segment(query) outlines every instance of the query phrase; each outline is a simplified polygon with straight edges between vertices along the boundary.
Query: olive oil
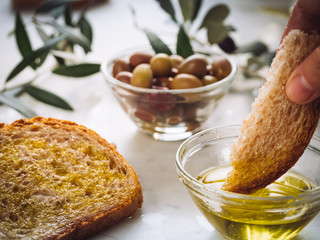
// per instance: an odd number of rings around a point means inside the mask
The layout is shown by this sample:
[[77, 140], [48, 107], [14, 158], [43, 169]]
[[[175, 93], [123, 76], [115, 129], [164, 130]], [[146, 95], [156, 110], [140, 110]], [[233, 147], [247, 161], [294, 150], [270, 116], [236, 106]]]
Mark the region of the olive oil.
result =
[[[249, 199], [247, 195], [237, 194], [233, 194], [237, 197], [230, 199], [227, 197], [221, 201], [210, 200], [198, 195], [192, 195], [193, 198], [197, 205], [211, 224], [227, 239], [252, 240], [267, 240], [275, 239], [280, 240], [289, 239], [293, 237], [316, 216], [319, 210], [320, 206], [309, 206], [305, 204], [296, 204], [292, 205], [293, 199], [300, 194], [316, 187], [314, 183], [297, 172], [290, 170], [275, 182], [263, 189], [249, 195]], [[231, 170], [231, 166], [223, 166], [223, 167], [207, 169], [199, 175], [198, 180], [203, 183], [208, 185], [214, 189], [220, 189], [226, 178], [227, 174]], [[287, 197], [294, 197], [279, 202], [279, 197]]]

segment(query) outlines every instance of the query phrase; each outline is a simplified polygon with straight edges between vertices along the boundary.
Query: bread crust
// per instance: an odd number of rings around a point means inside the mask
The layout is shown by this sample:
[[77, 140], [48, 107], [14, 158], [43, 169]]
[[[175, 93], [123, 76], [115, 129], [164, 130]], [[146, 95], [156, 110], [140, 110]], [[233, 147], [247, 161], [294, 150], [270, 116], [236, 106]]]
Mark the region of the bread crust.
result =
[[[11, 142], [23, 140], [26, 141], [37, 139], [37, 141], [44, 141], [51, 145], [55, 145], [60, 144], [56, 151], [60, 151], [61, 146], [67, 146], [62, 150], [71, 151], [71, 144], [85, 146], [90, 145], [89, 149], [97, 147], [96, 152], [100, 154], [98, 157], [88, 159], [94, 154], [89, 153], [85, 155], [86, 159], [75, 159], [79, 161], [89, 162], [94, 166], [96, 159], [104, 166], [108, 166], [105, 171], [109, 171], [107, 176], [122, 175], [119, 179], [115, 178], [110, 182], [106, 182], [106, 187], [94, 188], [101, 196], [95, 198], [96, 200], [90, 202], [90, 206], [82, 206], [86, 209], [94, 209], [86, 212], [75, 213], [74, 217], [70, 218], [63, 216], [63, 220], [67, 219], [62, 226], [56, 228], [52, 227], [47, 229], [37, 226], [37, 231], [30, 229], [19, 229], [19, 226], [14, 227], [17, 221], [9, 214], [17, 214], [7, 211], [5, 207], [9, 208], [9, 204], [7, 200], [8, 196], [14, 199], [15, 195], [14, 191], [7, 194], [0, 194], [0, 204], [4, 205], [4, 211], [0, 213], [0, 240], [4, 235], [4, 239], [84, 239], [116, 223], [123, 218], [131, 216], [137, 209], [141, 207], [143, 200], [142, 191], [138, 176], [134, 170], [113, 145], [109, 143], [95, 132], [83, 126], [70, 121], [60, 120], [52, 118], [34, 117], [35, 118], [18, 120], [10, 124], [0, 124], [0, 146], [2, 147]], [[57, 189], [50, 188], [42, 190], [41, 185], [37, 186], [29, 184], [27, 201], [40, 191], [41, 197], [46, 198], [46, 194], [41, 193], [41, 191], [48, 192], [50, 197], [49, 202], [44, 204], [60, 204], [62, 198], [70, 198], [68, 194]], [[9, 179], [14, 181], [19, 178], [21, 171], [26, 172], [26, 176], [34, 174], [26, 169], [20, 164], [18, 169], [14, 173], [17, 177], [8, 176], [11, 172], [7, 174], [0, 171], [0, 193], [9, 185], [9, 191], [15, 187], [19, 187], [23, 188], [23, 186], [16, 186], [10, 187], [10, 183], [5, 182]], [[2, 167], [17, 168], [14, 164], [16, 157], [22, 155], [27, 155], [32, 153], [25, 151], [20, 154], [15, 156], [11, 163], [1, 162]], [[47, 179], [43, 178], [42, 181], [47, 180], [54, 181], [57, 176], [46, 172], [42, 173], [49, 170], [45, 169], [37, 170], [40, 174], [47, 175]], [[40, 153], [36, 157], [34, 153], [30, 162], [24, 164], [33, 166], [31, 162], [41, 158]], [[57, 214], [57, 221], [59, 221], [58, 215], [64, 215], [60, 211], [66, 211], [63, 204], [61, 209], [56, 210]], [[109, 200], [108, 190], [114, 188], [116, 196], [109, 195], [111, 200]], [[20, 144], [21, 148], [30, 150], [31, 146]], [[94, 167], [88, 167], [84, 164], [88, 171], [95, 171]], [[47, 212], [46, 209], [39, 209], [39, 212], [33, 214], [41, 215], [41, 211]], [[48, 164], [50, 158], [43, 160], [42, 164]], [[33, 176], [24, 178], [31, 182]], [[23, 195], [23, 200], [19, 199], [19, 204], [25, 200]], [[0, 156], [6, 156], [0, 150]], [[80, 198], [87, 198], [86, 193]], [[39, 224], [47, 225], [39, 220]], [[77, 167], [72, 165], [70, 170]], [[70, 181], [67, 179], [62, 179], [62, 181]], [[88, 198], [94, 198], [90, 194]], [[73, 200], [67, 199], [67, 203]], [[52, 212], [48, 215], [52, 218]], [[26, 234], [20, 234], [26, 230]], [[63, 161], [68, 161], [65, 157]], [[99, 185], [100, 181], [95, 183]], [[95, 177], [99, 177], [96, 173]], [[55, 194], [51, 197], [51, 193]], [[20, 204], [17, 208], [21, 208]], [[75, 151], [80, 151], [79, 148]]]
[[286, 95], [285, 90], [285, 86], [292, 72], [314, 49], [320, 45], [320, 36], [316, 33], [308, 34], [298, 30], [292, 30], [283, 41], [276, 55], [268, 72], [266, 84], [259, 90], [259, 94], [253, 103], [250, 115], [243, 122], [240, 129], [240, 135], [236, 142], [231, 149], [230, 159], [233, 169], [228, 175], [227, 180], [223, 186], [224, 190], [240, 193], [249, 193], [257, 190], [263, 188], [273, 182], [290, 169], [298, 160], [305, 150], [311, 139], [319, 121], [320, 109], [320, 99], [308, 104], [301, 105], [291, 102]]

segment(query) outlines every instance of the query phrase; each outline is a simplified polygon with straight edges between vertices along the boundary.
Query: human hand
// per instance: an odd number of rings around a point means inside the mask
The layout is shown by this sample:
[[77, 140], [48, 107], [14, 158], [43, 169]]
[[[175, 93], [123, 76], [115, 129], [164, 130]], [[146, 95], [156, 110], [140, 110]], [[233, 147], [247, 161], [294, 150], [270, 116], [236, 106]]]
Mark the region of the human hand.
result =
[[[304, 104], [309, 103], [320, 97], [320, 45], [294, 70], [289, 79], [286, 86], [286, 93], [290, 100], [296, 103], [300, 104]], [[298, 0], [294, 7], [286, 28], [282, 37], [282, 39], [287, 35], [290, 30], [295, 29], [299, 29], [305, 32], [310, 32], [314, 30], [318, 31], [320, 33], [320, 0]]]

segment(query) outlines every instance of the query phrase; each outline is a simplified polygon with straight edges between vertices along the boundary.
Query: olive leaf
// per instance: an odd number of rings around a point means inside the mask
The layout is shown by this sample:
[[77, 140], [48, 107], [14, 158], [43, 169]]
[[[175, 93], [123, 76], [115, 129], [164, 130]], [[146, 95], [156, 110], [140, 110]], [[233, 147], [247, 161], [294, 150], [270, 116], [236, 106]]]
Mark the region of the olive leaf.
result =
[[208, 28], [210, 27], [210, 23], [212, 22], [216, 22], [221, 23], [226, 19], [229, 14], [230, 11], [227, 5], [223, 4], [220, 4], [213, 6], [207, 13], [202, 22], [202, 23], [199, 28], [207, 27]]
[[177, 22], [175, 14], [175, 11], [173, 6], [170, 0], [156, 0], [160, 5], [160, 6], [164, 11], [170, 15], [171, 19], [175, 22]]
[[26, 93], [27, 93], [31, 96], [39, 101], [40, 101], [49, 105], [60, 108], [66, 110], [70, 110], [72, 111], [73, 109], [67, 102], [58, 96], [46, 90], [36, 87], [32, 85], [25, 85], [24, 89]]
[[176, 53], [181, 56], [185, 58], [186, 58], [194, 54], [194, 52], [191, 45], [190, 40], [186, 32], [185, 31], [183, 26], [181, 25], [179, 29], [178, 35], [177, 38]]
[[[22, 57], [24, 57], [31, 52], [32, 52], [32, 47], [30, 42], [29, 37], [26, 31], [23, 21], [19, 12], [16, 13], [15, 24], [15, 37], [17, 45]], [[37, 67], [38, 66], [34, 63], [36, 62], [31, 62], [30, 65], [33, 69], [36, 69]]]
[[61, 6], [55, 8], [50, 11], [51, 16], [55, 19], [57, 19], [64, 14], [66, 7], [65, 5], [61, 5]]
[[47, 23], [56, 29], [56, 30], [62, 34], [66, 34], [69, 41], [73, 42], [72, 43], [80, 45], [86, 53], [90, 52], [91, 50], [90, 43], [88, 39], [80, 32], [74, 31], [76, 30], [69, 26], [59, 25], [56, 21], [52, 21]]
[[202, 0], [179, 0], [179, 4], [184, 18], [184, 21], [186, 21], [190, 20], [191, 22], [196, 18], [202, 3]]
[[220, 22], [215, 21], [211, 21], [207, 23], [207, 37], [210, 44], [215, 44], [219, 43], [225, 39], [228, 35], [228, 28]]
[[31, 63], [36, 59], [44, 54], [45, 54], [53, 48], [61, 41], [67, 37], [67, 35], [63, 34], [56, 38], [52, 39], [51, 39], [44, 44], [43, 46], [38, 49], [34, 51], [33, 51], [24, 57], [18, 64], [10, 73], [6, 80], [6, 82], [10, 81], [12, 79], [28, 66]]
[[89, 40], [90, 44], [92, 44], [93, 36], [93, 31], [91, 26], [89, 22], [83, 13], [82, 15], [81, 13], [81, 17], [79, 19], [78, 25], [79, 25], [81, 33]]
[[27, 118], [31, 118], [38, 115], [33, 111], [33, 110], [26, 105], [20, 100], [16, 97], [10, 95], [5, 92], [1, 92], [3, 93], [0, 93], [0, 102], [14, 109], [18, 112], [20, 113]]
[[47, 42], [50, 38], [41, 26], [37, 25], [36, 24], [36, 29], [40, 37], [43, 42]]
[[255, 41], [238, 47], [235, 53], [250, 53], [254, 55], [254, 56], [258, 56], [268, 51], [268, 47], [261, 41]]
[[172, 53], [170, 49], [156, 34], [149, 30], [145, 29], [144, 28], [144, 32], [145, 32], [152, 47], [156, 54], [157, 53], [165, 53], [169, 55], [172, 55]]
[[66, 6], [64, 10], [64, 18], [66, 25], [73, 27], [71, 26], [73, 26], [72, 19], [72, 13], [69, 6]]
[[54, 73], [60, 75], [71, 77], [84, 77], [89, 76], [96, 73], [100, 71], [100, 64], [84, 63], [81, 64], [68, 66], [63, 65], [59, 66], [52, 71]]
[[36, 9], [36, 13], [45, 13], [50, 11], [54, 9], [59, 7], [64, 6], [73, 2], [78, 1], [76, 0], [49, 0], [47, 1], [46, 1], [42, 4]]

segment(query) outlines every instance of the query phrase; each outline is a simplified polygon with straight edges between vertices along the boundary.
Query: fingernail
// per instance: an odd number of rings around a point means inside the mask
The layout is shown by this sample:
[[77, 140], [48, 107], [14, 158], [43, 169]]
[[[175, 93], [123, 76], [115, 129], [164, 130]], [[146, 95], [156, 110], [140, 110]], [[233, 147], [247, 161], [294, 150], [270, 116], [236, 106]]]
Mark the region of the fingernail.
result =
[[286, 89], [287, 94], [290, 99], [297, 103], [304, 103], [308, 101], [313, 95], [314, 94], [314, 90], [312, 87], [306, 80], [303, 76], [304, 75], [297, 75], [290, 81], [289, 81], [287, 86]]

